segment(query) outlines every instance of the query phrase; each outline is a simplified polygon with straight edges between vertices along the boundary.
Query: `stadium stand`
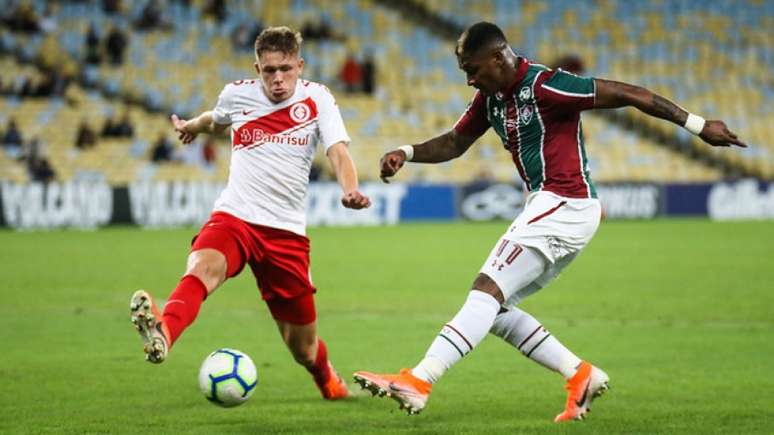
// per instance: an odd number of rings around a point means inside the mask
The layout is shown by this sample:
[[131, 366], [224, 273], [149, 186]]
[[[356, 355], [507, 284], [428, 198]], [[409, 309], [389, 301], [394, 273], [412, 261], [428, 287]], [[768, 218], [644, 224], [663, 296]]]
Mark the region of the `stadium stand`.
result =
[[563, 54], [574, 54], [583, 59], [589, 75], [606, 77], [641, 85], [673, 98], [686, 107], [709, 117], [724, 119], [751, 147], [736, 153], [710, 148], [685, 131], [632, 110], [625, 111], [618, 119], [661, 137], [670, 139], [689, 154], [705, 155], [723, 161], [745, 173], [771, 178], [774, 174], [774, 126], [769, 122], [774, 106], [764, 103], [774, 98], [774, 84], [769, 73], [774, 65], [774, 37], [771, 32], [774, 21], [774, 3], [755, 0], [709, 3], [699, 0], [672, 0], [639, 2], [582, 0], [574, 2], [555, 0], [540, 2], [497, 0], [489, 2], [467, 2], [463, 0], [422, 0], [415, 2], [460, 28], [477, 20], [489, 20], [500, 24], [517, 50], [528, 57], [548, 62]]
[[[252, 76], [252, 53], [236, 47], [231, 38], [240, 27], [283, 23], [299, 28], [312, 19], [323, 19], [339, 32], [334, 38], [310, 40], [303, 45], [307, 78], [332, 85], [353, 140], [351, 150], [363, 179], [378, 179], [378, 159], [384, 151], [402, 143], [415, 142], [448, 129], [464, 109], [472, 93], [455, 64], [453, 42], [404, 18], [399, 12], [372, 0], [321, 1], [313, 0], [230, 1], [223, 21], [202, 14], [203, 1], [192, 1], [189, 8], [178, 2], [166, 2], [161, 21], [170, 25], [141, 31], [133, 27], [147, 2], [130, 2], [121, 14], [109, 13], [89, 2], [62, 3], [55, 12], [56, 27], [43, 35], [1, 31], [0, 45], [6, 52], [0, 63], [12, 76], [35, 75], [59, 65], [81, 83], [70, 85], [64, 97], [44, 100], [3, 96], [0, 100], [0, 126], [11, 114], [23, 118], [22, 129], [27, 136], [55, 130], [58, 134], [42, 137], [59, 179], [104, 175], [111, 183], [124, 184], [138, 178], [167, 179], [223, 179], [227, 171], [227, 149], [223, 146], [213, 170], [198, 164], [193, 151], [177, 151], [189, 164], [150, 165], [149, 151], [162, 130], [174, 140], [167, 118], [169, 111], [189, 116], [213, 106], [223, 83]], [[642, 84], [669, 95], [698, 112], [725, 118], [753, 145], [730, 164], [771, 178], [774, 173], [773, 150], [764, 145], [771, 128], [765, 121], [772, 108], [762, 102], [773, 92], [764, 72], [772, 60], [771, 37], [746, 27], [740, 36], [723, 36], [723, 30], [740, 23], [771, 24], [773, 8], [757, 1], [758, 16], [729, 13], [733, 7], [710, 11], [691, 1], [644, 2], [632, 7], [622, 2], [565, 2], [496, 2], [428, 1], [419, 3], [458, 25], [477, 19], [493, 19], [504, 26], [514, 45], [530, 57], [543, 60], [556, 54], [555, 45], [581, 57], [589, 73]], [[730, 174], [664, 145], [664, 138], [679, 140], [701, 153], [722, 156], [739, 155], [707, 148], [678, 128], [627, 112], [622, 119], [586, 114], [584, 120], [593, 176], [597, 181], [704, 181], [720, 179]], [[463, 158], [441, 165], [410, 165], [404, 179], [465, 182], [482, 176], [510, 182], [517, 176], [498, 138], [490, 132]], [[73, 147], [76, 126], [86, 117], [95, 128], [123, 110], [125, 103], [132, 103], [132, 117], [137, 129], [134, 139], [101, 139], [95, 148], [77, 153]], [[372, 95], [340, 93], [338, 75], [347, 53], [371, 53], [376, 61], [376, 92]], [[86, 33], [92, 23], [103, 40], [112, 27], [129, 35], [124, 64], [81, 64], [86, 55]], [[4, 155], [0, 159], [3, 177], [24, 179], [24, 165]], [[721, 78], [725, 86], [708, 89], [707, 80], [692, 80], [683, 73], [691, 70], [699, 79]], [[698, 26], [705, 21], [690, 19], [695, 12], [714, 25], [703, 33]], [[710, 64], [712, 45], [723, 47], [719, 56]], [[644, 136], [638, 125], [663, 134], [655, 137]], [[679, 36], [671, 39], [665, 28], [679, 27]], [[758, 51], [735, 53], [746, 42]], [[46, 2], [34, 1], [32, 6], [41, 14]], [[661, 17], [663, 11], [677, 11], [676, 18]]]

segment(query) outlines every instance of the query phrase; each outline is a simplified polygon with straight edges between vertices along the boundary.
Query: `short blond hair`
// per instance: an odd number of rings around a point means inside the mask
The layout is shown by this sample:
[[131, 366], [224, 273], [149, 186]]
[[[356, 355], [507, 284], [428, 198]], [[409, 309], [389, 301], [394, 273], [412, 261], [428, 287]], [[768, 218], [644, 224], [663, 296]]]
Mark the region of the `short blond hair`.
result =
[[301, 44], [303, 40], [300, 33], [286, 26], [279, 26], [265, 28], [256, 39], [255, 44], [255, 54], [258, 58], [264, 51], [276, 51], [291, 55], [295, 55], [299, 53]]

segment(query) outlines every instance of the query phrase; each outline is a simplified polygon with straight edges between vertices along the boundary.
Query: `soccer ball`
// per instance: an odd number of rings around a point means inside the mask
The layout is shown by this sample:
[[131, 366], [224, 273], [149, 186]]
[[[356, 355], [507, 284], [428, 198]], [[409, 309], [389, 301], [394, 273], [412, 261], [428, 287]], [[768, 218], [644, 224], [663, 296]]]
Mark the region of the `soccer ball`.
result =
[[257, 370], [252, 360], [245, 354], [237, 350], [224, 348], [216, 351], [207, 356], [202, 365], [199, 374], [199, 386], [206, 399], [217, 405], [224, 407], [233, 407], [244, 403], [252, 394], [257, 384]]

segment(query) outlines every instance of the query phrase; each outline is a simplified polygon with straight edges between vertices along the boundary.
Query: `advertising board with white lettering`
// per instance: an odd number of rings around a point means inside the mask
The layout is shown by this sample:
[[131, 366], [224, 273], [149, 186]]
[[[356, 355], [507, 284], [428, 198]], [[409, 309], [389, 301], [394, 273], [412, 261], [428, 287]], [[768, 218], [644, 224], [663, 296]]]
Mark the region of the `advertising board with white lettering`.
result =
[[[224, 184], [207, 182], [140, 182], [120, 187], [112, 187], [104, 182], [72, 182], [44, 184], [0, 181], [0, 225], [22, 230], [62, 228], [92, 229], [110, 224], [125, 224], [154, 227], [198, 226], [206, 220]], [[392, 225], [409, 221], [441, 221], [461, 218], [474, 221], [513, 220], [521, 210], [526, 196], [521, 186], [495, 183], [473, 183], [466, 185], [381, 183], [374, 182], [361, 184], [361, 190], [372, 199], [372, 207], [364, 210], [349, 210], [340, 205], [341, 191], [338, 183], [311, 183], [307, 193], [307, 224], [312, 226]], [[774, 183], [750, 179], [710, 184], [602, 184], [597, 186], [598, 194], [608, 219], [648, 219], [660, 216], [706, 216], [715, 220], [747, 220], [774, 219]]]

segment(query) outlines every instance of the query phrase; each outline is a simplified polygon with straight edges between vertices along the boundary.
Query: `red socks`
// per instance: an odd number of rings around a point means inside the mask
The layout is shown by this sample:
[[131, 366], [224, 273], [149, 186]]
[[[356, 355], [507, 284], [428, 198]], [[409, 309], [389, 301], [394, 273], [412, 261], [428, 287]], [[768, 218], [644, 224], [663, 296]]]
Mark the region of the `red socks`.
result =
[[197, 277], [193, 275], [185, 275], [180, 281], [175, 289], [170, 295], [165, 305], [162, 320], [168, 329], [170, 337], [168, 337], [170, 347], [177, 339], [183, 331], [193, 322], [197, 315], [201, 305], [207, 295], [207, 289], [203, 282]]
[[321, 386], [325, 385], [329, 380], [331, 372], [329, 368], [327, 349], [323, 340], [318, 337], [318, 346], [317, 353], [314, 365], [311, 367], [307, 367], [307, 369], [312, 375], [316, 383]]

